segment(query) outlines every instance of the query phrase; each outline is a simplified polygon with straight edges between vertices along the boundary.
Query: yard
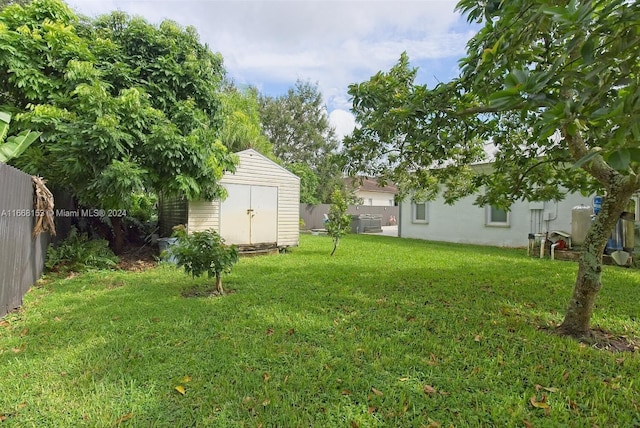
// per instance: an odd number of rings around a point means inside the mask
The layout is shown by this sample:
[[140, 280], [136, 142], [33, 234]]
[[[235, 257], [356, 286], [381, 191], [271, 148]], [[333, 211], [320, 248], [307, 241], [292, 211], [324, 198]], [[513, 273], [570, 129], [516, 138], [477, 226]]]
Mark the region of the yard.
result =
[[[303, 235], [300, 247], [287, 254], [242, 259], [223, 283], [232, 293], [223, 297], [202, 297], [205, 279], [194, 280], [169, 265], [142, 272], [94, 272], [63, 279], [47, 278], [27, 294], [24, 307], [0, 320], [0, 420], [2, 426], [119, 426], [313, 427], [586, 426], [640, 426], [640, 355], [636, 352], [609, 352], [551, 334], [552, 327], [560, 322], [573, 286], [576, 264], [528, 258], [523, 250], [477, 247], [362, 235], [346, 237], [332, 258], [330, 237]], [[602, 289], [592, 325], [636, 341], [640, 334], [640, 271], [605, 266]]]

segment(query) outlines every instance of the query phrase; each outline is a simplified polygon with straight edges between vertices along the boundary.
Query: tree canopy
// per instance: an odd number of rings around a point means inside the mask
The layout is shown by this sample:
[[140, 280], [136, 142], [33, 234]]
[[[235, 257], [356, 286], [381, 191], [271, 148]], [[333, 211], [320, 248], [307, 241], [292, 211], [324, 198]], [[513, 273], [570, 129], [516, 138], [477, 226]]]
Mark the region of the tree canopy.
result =
[[228, 82], [221, 93], [223, 127], [220, 130], [219, 137], [228, 150], [233, 153], [250, 148], [254, 149], [270, 158], [275, 158], [271, 143], [263, 131], [260, 114], [259, 94], [256, 88], [251, 87], [244, 89], [239, 88]]
[[[330, 198], [330, 194], [337, 180], [341, 180], [341, 172], [335, 157], [338, 146], [334, 128], [330, 124], [328, 115], [318, 86], [309, 82], [298, 80], [293, 88], [289, 89], [286, 95], [275, 97], [263, 96], [261, 100], [261, 118], [264, 131], [272, 144], [274, 154], [294, 173], [300, 172], [300, 168], [291, 166], [297, 164], [303, 164], [308, 165], [312, 173], [316, 175], [316, 180], [310, 179], [307, 183], [317, 181], [318, 185], [313, 191], [309, 200], [317, 200], [321, 202], [327, 202]], [[310, 178], [309, 171], [305, 171], [303, 179]]]
[[[27, 172], [45, 177], [55, 186], [72, 190], [81, 204], [106, 210], [128, 208], [134, 191], [143, 189], [195, 198], [213, 199], [222, 196], [223, 190], [218, 182], [225, 170], [234, 170], [234, 159], [216, 138], [221, 125], [219, 91], [224, 75], [222, 58], [200, 43], [193, 27], [184, 29], [169, 20], [155, 27], [140, 19], [118, 12], [92, 20], [78, 17], [60, 0], [35, 0], [27, 6], [10, 5], [0, 12], [0, 103], [17, 113], [15, 123], [18, 128], [29, 128], [42, 133], [40, 142], [32, 145], [17, 162]], [[119, 228], [113, 224], [117, 239]]]
[[[411, 68], [406, 53], [389, 72], [379, 72], [368, 81], [350, 86], [354, 113], [360, 126], [343, 144], [351, 172], [380, 176], [399, 185], [402, 193], [433, 197], [441, 190], [446, 201], [452, 203], [463, 196], [478, 193], [478, 205], [491, 204], [506, 208], [516, 200], [560, 200], [568, 191], [605, 192], [607, 197], [585, 240], [575, 287], [561, 330], [575, 336], [587, 334], [596, 296], [601, 287], [600, 276], [603, 251], [610, 231], [634, 192], [640, 188], [640, 120], [639, 62], [640, 46], [640, 5], [623, 0], [519, 1], [508, 2], [461, 0], [456, 7], [470, 19], [484, 25], [467, 45], [467, 55], [461, 60], [459, 77], [430, 89], [415, 82], [416, 70]], [[480, 172], [472, 168], [473, 163], [492, 162], [492, 169]]]

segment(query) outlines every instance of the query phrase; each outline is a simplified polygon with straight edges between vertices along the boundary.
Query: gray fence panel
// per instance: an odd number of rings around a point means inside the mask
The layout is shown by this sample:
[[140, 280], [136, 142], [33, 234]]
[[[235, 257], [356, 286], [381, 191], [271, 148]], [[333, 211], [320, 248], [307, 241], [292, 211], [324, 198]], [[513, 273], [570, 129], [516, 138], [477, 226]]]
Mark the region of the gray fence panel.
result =
[[[353, 215], [366, 214], [380, 215], [382, 220], [382, 226], [386, 226], [393, 225], [393, 220], [398, 220], [399, 206], [379, 206], [353, 205], [348, 207], [348, 213]], [[329, 204], [312, 205], [308, 204], [300, 204], [300, 217], [305, 223], [304, 229], [308, 230], [313, 229], [320, 229], [324, 228], [323, 222], [325, 214], [329, 214]]]
[[24, 295], [42, 274], [48, 241], [48, 234], [40, 234], [37, 238], [32, 238], [32, 232], [35, 221], [34, 214], [34, 192], [31, 176], [0, 162], [0, 317], [20, 306]]

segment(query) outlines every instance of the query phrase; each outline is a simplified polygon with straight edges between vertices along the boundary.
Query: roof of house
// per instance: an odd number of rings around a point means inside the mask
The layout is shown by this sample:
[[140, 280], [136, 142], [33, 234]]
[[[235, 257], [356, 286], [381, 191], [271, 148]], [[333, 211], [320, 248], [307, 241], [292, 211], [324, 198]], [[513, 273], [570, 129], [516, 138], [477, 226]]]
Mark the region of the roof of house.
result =
[[347, 185], [354, 185], [358, 191], [363, 191], [385, 193], [394, 194], [394, 195], [398, 193], [398, 187], [392, 184], [388, 184], [384, 186], [380, 186], [375, 178], [352, 178], [350, 177], [345, 179]]

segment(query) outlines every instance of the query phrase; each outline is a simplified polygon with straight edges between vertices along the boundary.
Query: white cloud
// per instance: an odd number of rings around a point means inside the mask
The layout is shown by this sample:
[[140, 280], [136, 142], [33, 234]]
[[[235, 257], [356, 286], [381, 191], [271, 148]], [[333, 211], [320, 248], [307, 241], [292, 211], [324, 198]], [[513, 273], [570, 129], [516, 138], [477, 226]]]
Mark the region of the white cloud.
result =
[[237, 0], [68, 0], [69, 4], [81, 13], [92, 15], [118, 10], [143, 16], [151, 22], [156, 23], [168, 18], [184, 26], [191, 25], [197, 28], [203, 42], [223, 55], [228, 73], [238, 84], [251, 84], [273, 96], [273, 88], [291, 87], [298, 78], [318, 83], [330, 111], [350, 108], [347, 92], [348, 84], [365, 80], [380, 70], [387, 70], [395, 63], [403, 51], [407, 51], [413, 64], [419, 66], [426, 64], [430, 69], [419, 76], [429, 79], [447, 80], [452, 77], [457, 59], [463, 55], [466, 42], [472, 35], [470, 28], [454, 10], [456, 0]]
[[355, 126], [355, 119], [353, 115], [349, 112], [341, 109], [334, 109], [329, 115], [329, 120], [332, 126], [334, 126], [339, 141], [343, 140], [343, 137], [349, 134], [354, 130]]

